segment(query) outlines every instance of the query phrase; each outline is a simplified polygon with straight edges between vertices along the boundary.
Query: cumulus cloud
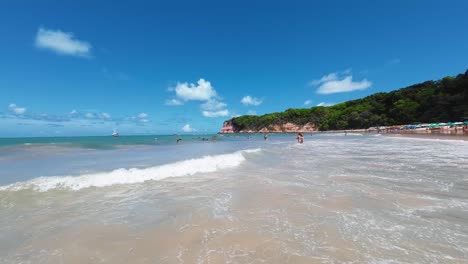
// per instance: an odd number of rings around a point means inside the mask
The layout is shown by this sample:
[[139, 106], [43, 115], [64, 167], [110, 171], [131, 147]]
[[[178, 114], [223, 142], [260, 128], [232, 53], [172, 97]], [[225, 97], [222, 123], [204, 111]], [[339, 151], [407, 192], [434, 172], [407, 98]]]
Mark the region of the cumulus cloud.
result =
[[246, 96], [245, 96], [241, 99], [241, 103], [245, 105], [250, 105], [257, 106], [261, 104], [262, 102], [262, 100], [248, 95]]
[[200, 107], [202, 111], [202, 115], [206, 117], [215, 117], [228, 116], [229, 112], [226, 108], [227, 104], [217, 100], [221, 99], [218, 96], [216, 91], [209, 81], [203, 79], [199, 79], [197, 84], [191, 83], [179, 83], [174, 87], [169, 87], [168, 90], [170, 92], [175, 92], [176, 98], [166, 100], [165, 103], [166, 105], [173, 106], [183, 105], [186, 101], [201, 101]]
[[143, 112], [136, 115], [137, 116], [132, 116], [128, 118], [129, 120], [142, 123], [146, 123], [150, 122], [149, 117], [150, 116], [146, 113]]
[[256, 111], [252, 110], [248, 110], [250, 111], [247, 111], [247, 115], [257, 115]]
[[20, 107], [13, 103], [11, 103], [10, 105], [9, 103], [8, 109], [13, 113], [19, 115], [21, 115], [25, 113], [27, 109], [23, 107]]
[[310, 86], [314, 86], [331, 81], [338, 79], [338, 77], [337, 73], [331, 73], [327, 75], [324, 75], [321, 79], [317, 80], [314, 80], [309, 83]]
[[187, 132], [192, 132], [196, 131], [195, 129], [190, 126], [190, 124], [186, 124], [182, 127], [182, 131]]
[[350, 68], [340, 73], [331, 73], [322, 77], [321, 79], [310, 82], [309, 85], [314, 86], [320, 85], [316, 92], [320, 94], [329, 94], [347, 92], [355, 91], [360, 90], [364, 90], [371, 87], [372, 83], [366, 79], [359, 81], [353, 81], [352, 75], [346, 75], [351, 73]]
[[349, 68], [345, 70], [341, 73], [346, 74], [351, 74], [352, 70], [353, 69]]
[[209, 100], [203, 104], [200, 105], [201, 109], [209, 111], [212, 111], [224, 109], [227, 105], [226, 103], [220, 102], [214, 99], [211, 99]]
[[177, 99], [169, 99], [171, 100], [166, 100], [165, 103], [166, 105], [171, 106], [176, 106], [183, 105], [183, 102]]
[[174, 90], [177, 97], [185, 101], [193, 100], [198, 101], [206, 101], [217, 96], [216, 92], [209, 81], [205, 81], [204, 79], [200, 79], [196, 84], [190, 83], [178, 83]]
[[107, 113], [102, 113], [98, 115], [100, 116], [99, 117], [102, 119], [109, 119], [112, 117]]
[[354, 82], [352, 78], [352, 76], [348, 76], [341, 80], [336, 80], [327, 82], [323, 84], [317, 89], [317, 93], [322, 94], [327, 94], [347, 92], [355, 91], [360, 90], [364, 90], [368, 88], [372, 85], [372, 83], [366, 79], [361, 80], [363, 81], [358, 81]]
[[95, 115], [92, 113], [87, 113], [86, 112], [85, 117], [90, 119], [95, 118]]
[[304, 102], [304, 106], [305, 104], [306, 106], [312, 104], [312, 100], [307, 100]]
[[229, 114], [229, 112], [226, 108], [225, 110], [213, 111], [202, 111], [203, 116], [212, 118], [215, 117], [221, 117], [228, 116]]
[[335, 103], [331, 103], [321, 102], [318, 104], [316, 105], [319, 106], [331, 106], [335, 105]]
[[87, 42], [75, 39], [73, 33], [68, 32], [64, 32], [60, 30], [54, 30], [46, 29], [42, 27], [38, 29], [35, 40], [35, 44], [38, 48], [50, 50], [62, 55], [67, 55], [83, 57], [91, 57], [91, 45]]

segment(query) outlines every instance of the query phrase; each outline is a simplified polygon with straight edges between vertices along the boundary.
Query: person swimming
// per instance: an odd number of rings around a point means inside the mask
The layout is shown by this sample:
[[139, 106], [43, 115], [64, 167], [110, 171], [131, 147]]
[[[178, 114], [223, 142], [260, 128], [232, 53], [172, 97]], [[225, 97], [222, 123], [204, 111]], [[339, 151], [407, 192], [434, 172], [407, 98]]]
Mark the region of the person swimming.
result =
[[303, 137], [302, 133], [299, 132], [297, 136], [297, 142], [300, 144], [304, 143], [303, 142]]

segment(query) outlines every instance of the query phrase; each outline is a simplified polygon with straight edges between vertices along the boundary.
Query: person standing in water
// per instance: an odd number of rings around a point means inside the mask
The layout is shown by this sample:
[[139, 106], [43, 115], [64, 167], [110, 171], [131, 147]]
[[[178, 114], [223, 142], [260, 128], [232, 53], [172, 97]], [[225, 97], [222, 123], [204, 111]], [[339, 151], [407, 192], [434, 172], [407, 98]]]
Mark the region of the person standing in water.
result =
[[300, 144], [304, 143], [303, 142], [303, 137], [302, 133], [299, 132], [297, 136], [297, 142]]
[[264, 135], [264, 140], [266, 141], [268, 138], [268, 134], [266, 132]]

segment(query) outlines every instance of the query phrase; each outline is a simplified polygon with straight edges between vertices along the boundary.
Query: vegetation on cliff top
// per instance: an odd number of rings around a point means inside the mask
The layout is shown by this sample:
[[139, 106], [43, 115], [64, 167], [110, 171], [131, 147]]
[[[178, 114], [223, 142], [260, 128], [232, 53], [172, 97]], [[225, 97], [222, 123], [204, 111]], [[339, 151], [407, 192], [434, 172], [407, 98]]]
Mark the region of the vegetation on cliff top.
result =
[[257, 131], [265, 127], [268, 129], [274, 125], [281, 125], [289, 122], [299, 125], [310, 123], [314, 124], [320, 130], [353, 129], [366, 128], [376, 126], [387, 126], [405, 124], [416, 122], [431, 123], [445, 121], [457, 121], [468, 116], [468, 70], [465, 74], [461, 74], [456, 77], [446, 77], [438, 81], [428, 81], [401, 89], [386, 93], [377, 93], [364, 98], [345, 102], [329, 107], [320, 106], [316, 107], [299, 109], [289, 109], [283, 112], [272, 113], [259, 116], [246, 115], [234, 118], [230, 120], [236, 131], [245, 130]]

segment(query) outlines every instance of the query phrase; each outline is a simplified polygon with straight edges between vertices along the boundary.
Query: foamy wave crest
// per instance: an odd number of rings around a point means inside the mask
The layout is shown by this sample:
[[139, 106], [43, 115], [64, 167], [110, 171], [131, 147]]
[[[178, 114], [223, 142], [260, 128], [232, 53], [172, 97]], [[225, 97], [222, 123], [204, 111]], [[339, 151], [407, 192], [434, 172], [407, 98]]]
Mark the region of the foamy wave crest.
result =
[[123, 168], [114, 170], [110, 172], [95, 173], [78, 176], [65, 176], [43, 177], [36, 178], [28, 181], [15, 183], [10, 185], [0, 186], [0, 191], [17, 191], [26, 189], [30, 189], [43, 192], [54, 189], [59, 189], [78, 190], [90, 187], [103, 187], [120, 184], [132, 184], [152, 180], [159, 180], [172, 177], [190, 176], [199, 173], [207, 173], [239, 166], [245, 159], [244, 153], [251, 153], [260, 152], [262, 149], [249, 149], [227, 154], [209, 156], [205, 156], [200, 158], [181, 161], [143, 169], [132, 168], [128, 169]]

